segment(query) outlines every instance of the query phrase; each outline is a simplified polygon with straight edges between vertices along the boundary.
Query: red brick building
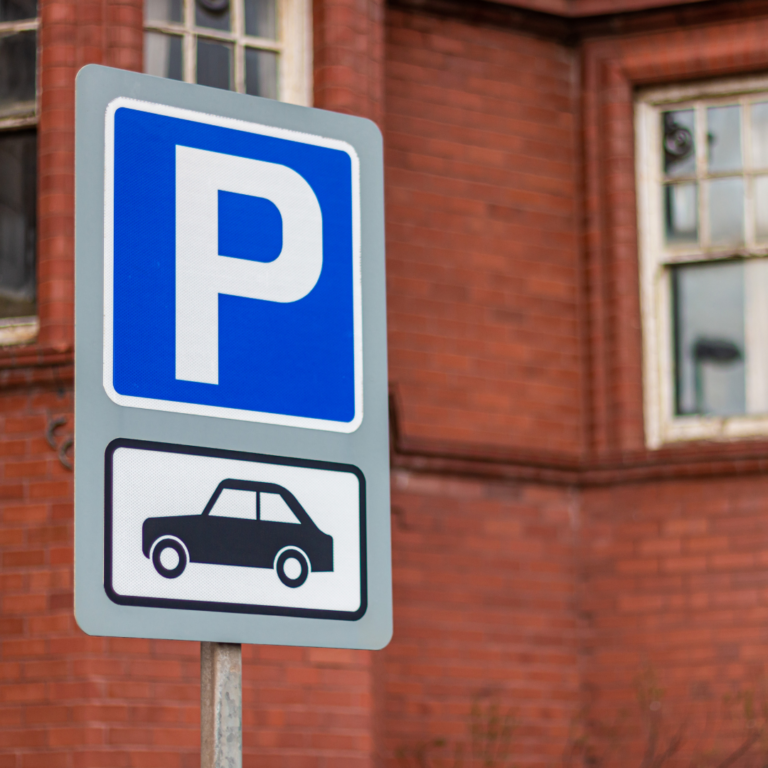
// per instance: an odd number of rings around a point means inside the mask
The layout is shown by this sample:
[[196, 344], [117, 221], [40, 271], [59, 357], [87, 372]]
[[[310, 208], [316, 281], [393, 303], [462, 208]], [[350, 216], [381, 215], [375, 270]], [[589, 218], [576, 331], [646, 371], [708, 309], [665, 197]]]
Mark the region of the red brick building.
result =
[[[268, 647], [244, 647], [244, 765], [396, 766], [437, 736], [461, 741], [474, 708], [485, 719], [495, 706], [515, 717], [511, 756], [516, 766], [635, 765], [754, 765], [762, 755], [768, 647], [768, 281], [768, 4], [765, 0], [313, 0], [39, 0], [0, 0], [0, 467], [0, 768], [99, 766], [194, 766], [199, 760], [199, 648], [197, 644], [92, 638], [78, 630], [72, 612], [72, 495], [74, 79], [79, 67], [92, 61], [367, 116], [379, 123], [385, 140], [392, 455], [395, 633], [389, 648], [377, 653]], [[753, 697], [757, 712], [727, 719], [722, 706]]]

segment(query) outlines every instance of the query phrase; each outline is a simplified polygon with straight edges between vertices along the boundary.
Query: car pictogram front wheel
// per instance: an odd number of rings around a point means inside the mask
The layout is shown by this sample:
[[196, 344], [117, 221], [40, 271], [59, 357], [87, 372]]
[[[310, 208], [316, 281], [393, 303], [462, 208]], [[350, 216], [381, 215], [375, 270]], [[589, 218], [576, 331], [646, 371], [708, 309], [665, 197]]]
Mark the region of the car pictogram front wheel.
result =
[[306, 555], [300, 550], [294, 548], [290, 548], [283, 551], [279, 556], [275, 565], [278, 577], [284, 585], [293, 588], [299, 587], [305, 583], [308, 577], [309, 571], [309, 564]]
[[183, 545], [177, 540], [169, 538], [159, 540], [154, 546], [152, 556], [152, 561], [155, 568], [160, 575], [166, 578], [171, 579], [179, 577], [185, 569], [188, 562], [187, 554]]

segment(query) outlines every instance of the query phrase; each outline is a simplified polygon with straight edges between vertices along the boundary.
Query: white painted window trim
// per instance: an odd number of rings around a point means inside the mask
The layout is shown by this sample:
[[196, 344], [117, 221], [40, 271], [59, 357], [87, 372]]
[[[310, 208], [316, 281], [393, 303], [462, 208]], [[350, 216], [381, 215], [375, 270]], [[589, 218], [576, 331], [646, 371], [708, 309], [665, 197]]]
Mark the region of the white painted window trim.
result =
[[[768, 343], [763, 354], [753, 354], [760, 344], [749, 344], [749, 338], [768, 339], [768, 308], [759, 302], [749, 300], [749, 294], [759, 283], [768, 284], [768, 243], [755, 240], [751, 179], [757, 169], [749, 168], [749, 142], [742, 136], [747, 185], [745, 216], [746, 222], [746, 245], [740, 248], [724, 250], [701, 245], [672, 247], [664, 245], [663, 219], [661, 137], [661, 112], [674, 107], [687, 108], [704, 99], [708, 104], [746, 102], [764, 94], [768, 102], [768, 77], [762, 76], [664, 88], [645, 89], [637, 94], [635, 108], [636, 172], [640, 269], [640, 291], [643, 340], [644, 413], [646, 444], [651, 450], [673, 442], [708, 439], [733, 440], [768, 435], [768, 406], [765, 414], [724, 417], [677, 416], [675, 412], [673, 331], [670, 264], [717, 259], [737, 255], [744, 256], [748, 272], [745, 323], [750, 357], [747, 367], [747, 398], [767, 406], [765, 393], [768, 389]], [[705, 152], [703, 112], [705, 105], [698, 103], [696, 152]], [[706, 216], [699, 216], [703, 244], [708, 240]], [[706, 209], [706, 185], [700, 184], [700, 212]], [[747, 120], [741, 122], [745, 132]]]
[[[17, 317], [13, 318], [0, 318], [0, 347], [26, 344], [36, 341], [39, 329], [39, 322], [37, 317]], [[28, 102], [20, 102], [12, 109], [0, 114], [0, 131], [12, 130], [36, 126], [38, 121], [38, 110], [39, 88], [36, 88], [36, 99]], [[27, 31], [37, 31], [39, 27], [39, 18], [0, 23], [0, 37]], [[39, 78], [39, 65], [37, 70]]]
[[[38, 108], [37, 99], [31, 101], [18, 103], [12, 110], [6, 110], [0, 113], [0, 130], [9, 130], [37, 125], [37, 116]], [[0, 38], [21, 32], [30, 31], [37, 31], [39, 27], [39, 18], [0, 23]]]
[[277, 0], [278, 10], [278, 41], [246, 35], [242, 0], [231, 0], [232, 31], [228, 32], [199, 27], [194, 24], [195, 12], [195, 0], [183, 0], [183, 23], [144, 21], [144, 31], [165, 33], [182, 37], [183, 57], [183, 80], [193, 84], [196, 80], [196, 39], [201, 38], [234, 43], [234, 91], [245, 93], [245, 60], [244, 51], [246, 47], [272, 51], [278, 54], [278, 100], [304, 106], [312, 106], [312, 0]]

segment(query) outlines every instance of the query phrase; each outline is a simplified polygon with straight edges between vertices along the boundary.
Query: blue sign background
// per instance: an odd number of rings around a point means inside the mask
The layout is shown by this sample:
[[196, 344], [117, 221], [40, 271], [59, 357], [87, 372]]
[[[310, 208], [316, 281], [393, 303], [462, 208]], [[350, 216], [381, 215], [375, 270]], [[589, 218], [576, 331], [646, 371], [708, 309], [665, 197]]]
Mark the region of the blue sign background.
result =
[[[336, 421], [348, 423], [355, 417], [352, 201], [352, 172], [350, 155], [339, 150], [124, 108], [115, 112], [114, 189], [113, 387], [122, 395]], [[323, 268], [315, 288], [300, 301], [284, 304], [219, 294], [219, 385], [176, 380], [175, 371], [175, 145], [185, 146], [281, 164], [294, 169], [309, 183], [319, 201], [323, 222]], [[219, 244], [228, 251], [222, 255], [267, 262], [276, 258], [282, 243], [282, 220], [276, 208], [262, 198], [219, 194]]]

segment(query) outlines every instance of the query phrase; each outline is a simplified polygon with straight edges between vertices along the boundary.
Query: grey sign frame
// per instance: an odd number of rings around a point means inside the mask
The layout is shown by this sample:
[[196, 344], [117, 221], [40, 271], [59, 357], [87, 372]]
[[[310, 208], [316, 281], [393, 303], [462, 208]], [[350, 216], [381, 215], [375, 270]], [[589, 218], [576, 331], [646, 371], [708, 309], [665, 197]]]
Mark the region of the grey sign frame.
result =
[[[369, 120], [90, 64], [79, 72], [76, 85], [75, 434], [75, 616], [80, 627], [90, 635], [220, 642], [371, 649], [383, 648], [392, 636], [392, 605], [385, 259], [382, 139], [379, 129]], [[108, 105], [119, 96], [341, 140], [353, 146], [360, 159], [361, 253], [364, 417], [359, 427], [350, 434], [116, 405], [103, 387], [105, 117]], [[124, 605], [111, 601], [105, 588], [105, 457], [109, 444], [118, 439], [192, 446], [205, 450], [258, 454], [310, 462], [321, 461], [357, 466], [365, 478], [365, 510], [367, 582], [367, 609], [354, 621], [309, 617]]]

